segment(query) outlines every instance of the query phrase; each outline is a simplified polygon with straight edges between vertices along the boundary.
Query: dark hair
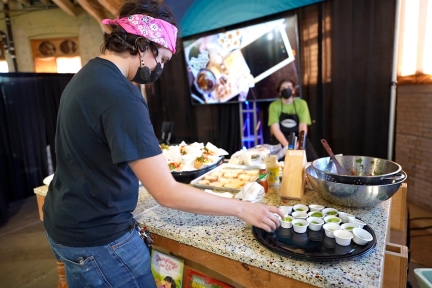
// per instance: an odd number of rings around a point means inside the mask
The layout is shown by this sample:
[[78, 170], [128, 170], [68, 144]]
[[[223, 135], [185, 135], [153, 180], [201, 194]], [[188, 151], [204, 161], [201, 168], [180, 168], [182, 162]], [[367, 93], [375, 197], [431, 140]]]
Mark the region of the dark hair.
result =
[[280, 89], [283, 83], [288, 82], [292, 84], [293, 88], [297, 87], [296, 86], [296, 82], [295, 84], [294, 80], [290, 79], [282, 79], [284, 80], [280, 80], [280, 81], [276, 86], [276, 91], [279, 96]]
[[169, 276], [166, 276], [164, 279], [164, 281], [169, 282], [171, 284], [171, 288], [176, 288], [176, 284], [173, 278]]
[[[101, 47], [101, 51], [103, 54], [107, 50], [119, 53], [127, 51], [132, 55], [137, 55], [138, 51], [136, 48], [139, 48], [139, 50], [144, 51], [149, 47], [154, 55], [158, 56], [158, 48], [164, 47], [144, 37], [128, 33], [119, 25], [110, 25], [113, 31], [109, 34], [104, 32], [104, 43]], [[168, 6], [157, 0], [137, 0], [124, 3], [120, 8], [118, 14], [118, 18], [121, 18], [136, 14], [141, 14], [146, 15], [163, 20], [175, 26], [177, 26], [176, 20]], [[176, 44], [179, 44], [179, 40], [177, 39]]]

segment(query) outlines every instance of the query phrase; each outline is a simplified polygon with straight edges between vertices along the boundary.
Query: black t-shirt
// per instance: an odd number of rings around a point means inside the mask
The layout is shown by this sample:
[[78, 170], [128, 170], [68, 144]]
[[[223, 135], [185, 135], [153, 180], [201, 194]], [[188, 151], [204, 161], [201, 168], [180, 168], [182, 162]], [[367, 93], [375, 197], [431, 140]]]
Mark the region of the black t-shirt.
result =
[[122, 236], [135, 223], [131, 213], [136, 208], [138, 196], [138, 181], [127, 162], [158, 155], [162, 152], [149, 117], [148, 107], [138, 88], [125, 78], [112, 62], [98, 58], [89, 61], [72, 79], [65, 89], [61, 97], [56, 132], [56, 153], [57, 165], [54, 177], [50, 184], [43, 208], [45, 228], [54, 241], [63, 245], [77, 247], [105, 245]]

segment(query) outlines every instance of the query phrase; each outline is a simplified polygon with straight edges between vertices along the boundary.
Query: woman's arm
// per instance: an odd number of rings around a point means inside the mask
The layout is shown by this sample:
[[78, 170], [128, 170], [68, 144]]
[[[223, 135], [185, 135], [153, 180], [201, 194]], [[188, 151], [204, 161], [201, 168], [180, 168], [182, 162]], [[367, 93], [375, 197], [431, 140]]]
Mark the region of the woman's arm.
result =
[[308, 125], [305, 123], [300, 123], [299, 126], [299, 132], [303, 130], [305, 131], [305, 135], [307, 135], [308, 129]]
[[289, 142], [288, 141], [284, 135], [281, 131], [280, 128], [279, 123], [272, 123], [270, 127], [272, 133], [281, 144], [284, 147], [288, 146]]
[[275, 230], [279, 225], [279, 219], [272, 213], [276, 213], [283, 217], [283, 214], [277, 207], [225, 198], [213, 195], [200, 190], [188, 185], [176, 182], [168, 168], [165, 158], [161, 154], [153, 157], [138, 160], [128, 163], [144, 186], [160, 205], [192, 213], [225, 216], [235, 216], [257, 227], [259, 227], [269, 232]]

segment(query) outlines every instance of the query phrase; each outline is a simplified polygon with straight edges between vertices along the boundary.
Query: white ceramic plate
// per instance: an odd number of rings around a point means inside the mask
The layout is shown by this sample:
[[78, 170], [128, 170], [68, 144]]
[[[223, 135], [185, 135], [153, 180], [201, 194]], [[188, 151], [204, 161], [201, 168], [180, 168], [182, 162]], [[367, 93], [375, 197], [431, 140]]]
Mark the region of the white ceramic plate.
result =
[[54, 174], [53, 174], [51, 175], [50, 175], [43, 179], [43, 183], [46, 185], [49, 185], [52, 180], [54, 176]]

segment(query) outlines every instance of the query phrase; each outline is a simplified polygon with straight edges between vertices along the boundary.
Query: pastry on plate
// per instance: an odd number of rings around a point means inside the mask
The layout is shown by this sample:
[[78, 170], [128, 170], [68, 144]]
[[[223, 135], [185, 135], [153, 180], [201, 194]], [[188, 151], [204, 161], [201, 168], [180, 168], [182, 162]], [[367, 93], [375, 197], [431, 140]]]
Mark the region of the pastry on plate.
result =
[[231, 179], [222, 177], [220, 179], [219, 177], [219, 182], [225, 184], [231, 182]]
[[199, 169], [205, 164], [210, 163], [211, 163], [211, 159], [207, 158], [209, 157], [203, 156], [198, 156], [200, 157], [196, 157], [194, 161], [194, 168]]
[[203, 177], [204, 179], [209, 181], [210, 182], [214, 182], [218, 181], [218, 176], [208, 175], [207, 175]]
[[222, 186], [224, 187], [236, 189], [238, 189], [242, 187], [242, 184], [238, 183], [234, 183], [230, 182], [231, 183], [227, 183]]
[[172, 171], [181, 171], [183, 167], [183, 163], [182, 162], [178, 162], [170, 161], [172, 162], [168, 162], [168, 166], [171, 172]]
[[246, 174], [242, 174], [238, 176], [238, 179], [243, 180], [247, 182], [251, 181], [255, 176]]
[[196, 182], [198, 183], [197, 184], [203, 185], [207, 185], [207, 187], [210, 183], [210, 181], [208, 180], [200, 180]]

